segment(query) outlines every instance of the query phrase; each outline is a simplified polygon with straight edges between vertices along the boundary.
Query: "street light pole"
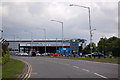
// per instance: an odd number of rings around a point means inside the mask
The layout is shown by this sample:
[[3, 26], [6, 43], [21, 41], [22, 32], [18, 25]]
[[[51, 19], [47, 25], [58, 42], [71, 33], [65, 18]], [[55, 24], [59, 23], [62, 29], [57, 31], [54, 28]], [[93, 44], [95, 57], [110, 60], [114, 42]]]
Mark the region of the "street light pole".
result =
[[56, 54], [57, 52], [57, 37], [56, 39]]
[[64, 47], [63, 42], [64, 35], [63, 30], [63, 22], [55, 20], [51, 20], [51, 21], [55, 21], [56, 22], [61, 23], [62, 27], [62, 54], [63, 52], [63, 45]]
[[93, 47], [92, 44], [92, 39], [93, 35], [92, 32], [97, 29], [93, 29], [92, 31], [91, 29], [91, 47], [90, 45], [91, 49], [91, 54], [92, 52]]
[[46, 29], [44, 28], [37, 28], [43, 30], [44, 32], [45, 44], [45, 54], [47, 50], [46, 47]]
[[31, 36], [31, 53], [33, 50], [33, 45], [32, 47], [33, 43], [33, 34], [34, 33], [30, 32]]
[[45, 54], [46, 52], [46, 29], [42, 29], [44, 30], [45, 42]]
[[83, 6], [72, 4], [68, 5], [71, 6], [76, 6], [88, 9], [89, 17], [89, 23], [90, 35], [90, 44], [91, 54], [92, 52], [92, 36], [91, 23], [91, 13], [90, 15], [91, 12], [90, 7]]
[[1, 32], [1, 39], [0, 37], [1, 41], [3, 37], [3, 30], [0, 30]]
[[16, 36], [14, 35], [13, 34], [14, 44], [14, 49], [13, 50], [15, 54], [15, 40]]

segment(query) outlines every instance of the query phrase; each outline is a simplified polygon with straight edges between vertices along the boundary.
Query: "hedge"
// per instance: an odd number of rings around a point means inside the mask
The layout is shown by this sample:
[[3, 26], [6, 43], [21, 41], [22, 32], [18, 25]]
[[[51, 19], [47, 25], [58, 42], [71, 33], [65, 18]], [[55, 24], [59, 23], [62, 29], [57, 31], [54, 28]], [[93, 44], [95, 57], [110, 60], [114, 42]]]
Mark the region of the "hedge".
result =
[[3, 55], [2, 60], [2, 64], [4, 64], [10, 60], [10, 57], [9, 50], [7, 50], [6, 54]]

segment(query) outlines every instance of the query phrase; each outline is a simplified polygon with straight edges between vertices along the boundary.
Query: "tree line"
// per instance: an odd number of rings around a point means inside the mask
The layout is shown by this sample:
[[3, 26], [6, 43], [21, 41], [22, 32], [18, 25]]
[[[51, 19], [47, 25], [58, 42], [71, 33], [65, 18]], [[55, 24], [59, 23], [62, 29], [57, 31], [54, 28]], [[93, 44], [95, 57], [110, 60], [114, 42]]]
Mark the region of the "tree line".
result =
[[97, 45], [94, 43], [89, 44], [83, 49], [83, 53], [90, 53], [91, 49], [90, 50], [90, 45], [92, 45], [93, 49], [92, 48], [92, 52], [98, 52], [102, 53], [107, 56], [111, 55], [116, 57], [120, 57], [120, 38], [114, 36], [109, 38], [104, 37], [106, 38], [100, 38], [99, 43], [98, 41]]

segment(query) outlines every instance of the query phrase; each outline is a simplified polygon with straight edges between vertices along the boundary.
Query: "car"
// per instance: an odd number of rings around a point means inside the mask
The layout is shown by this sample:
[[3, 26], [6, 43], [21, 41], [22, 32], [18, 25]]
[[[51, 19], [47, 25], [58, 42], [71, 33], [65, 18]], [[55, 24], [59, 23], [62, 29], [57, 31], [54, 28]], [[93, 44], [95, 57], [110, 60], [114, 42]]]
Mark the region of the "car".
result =
[[34, 52], [33, 51], [31, 56], [36, 56], [36, 53]]
[[28, 54], [26, 53], [19, 53], [16, 55], [21, 56], [28, 56]]
[[92, 57], [92, 54], [86, 54], [85, 57]]
[[99, 57], [99, 58], [104, 56], [105, 55], [99, 52], [93, 52], [92, 55], [94, 57]]
[[105, 55], [99, 52], [93, 52], [92, 55], [95, 56], [103, 56]]
[[21, 56], [23, 55], [23, 53], [19, 53], [16, 55]]
[[28, 53], [23, 53], [22, 56], [28, 56]]
[[19, 53], [15, 53], [16, 57]]
[[41, 54], [40, 53], [36, 53], [36, 56], [41, 56]]

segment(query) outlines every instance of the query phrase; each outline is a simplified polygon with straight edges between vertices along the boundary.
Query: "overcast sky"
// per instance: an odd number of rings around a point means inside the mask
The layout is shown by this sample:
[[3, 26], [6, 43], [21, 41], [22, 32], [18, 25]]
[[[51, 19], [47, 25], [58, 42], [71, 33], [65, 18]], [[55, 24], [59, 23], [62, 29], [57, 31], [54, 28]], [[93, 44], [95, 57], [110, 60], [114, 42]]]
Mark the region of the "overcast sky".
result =
[[91, 15], [92, 29], [96, 29], [97, 30], [93, 31], [93, 42], [97, 43], [99, 41], [100, 37], [106, 37], [108, 38], [112, 36], [118, 36], [118, 4], [117, 0], [110, 0], [108, 3], [108, 0], [99, 0], [99, 2], [94, 0], [93, 1], [89, 0], [76, 1], [59, 1], [53, 2], [47, 1], [38, 1], [34, 2], [34, 0], [30, 0], [30, 1], [27, 0], [23, 1], [25, 2], [12, 0], [13, 1], [9, 2], [6, 0], [4, 1], [2, 1], [0, 7], [0, 13], [1, 23], [0, 27], [2, 28], [1, 24], [2, 25], [3, 25], [4, 34], [4, 38], [8, 39], [12, 39], [15, 37], [13, 37], [15, 34], [16, 39], [31, 39], [31, 31], [33, 34], [33, 38], [36, 39], [43, 39], [44, 37], [44, 31], [41, 29], [45, 28], [47, 33], [47, 39], [56, 39], [56, 38], [60, 39], [62, 38], [61, 33], [62, 35], [62, 29], [61, 24], [56, 22], [50, 21], [51, 20], [55, 20], [62, 21], [64, 26], [64, 38], [67, 39], [77, 38], [86, 39], [87, 41], [88, 44], [89, 42], [89, 32], [88, 11], [87, 9], [75, 6], [69, 6], [69, 4], [74, 4], [78, 5], [89, 6], [91, 10]]

